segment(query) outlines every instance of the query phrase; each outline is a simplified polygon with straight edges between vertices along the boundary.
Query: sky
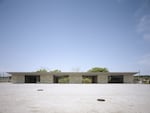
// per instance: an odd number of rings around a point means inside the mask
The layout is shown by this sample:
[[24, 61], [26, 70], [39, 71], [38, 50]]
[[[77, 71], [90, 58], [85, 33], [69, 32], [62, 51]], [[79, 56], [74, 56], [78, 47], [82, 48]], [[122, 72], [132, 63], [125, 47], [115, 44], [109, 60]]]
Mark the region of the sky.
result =
[[150, 75], [150, 0], [0, 0], [0, 72], [26, 72], [35, 71], [41, 68], [49, 70], [59, 69], [64, 72], [78, 71], [83, 72], [88, 70], [93, 67], [106, 67], [112, 72], [140, 72], [142, 74]]

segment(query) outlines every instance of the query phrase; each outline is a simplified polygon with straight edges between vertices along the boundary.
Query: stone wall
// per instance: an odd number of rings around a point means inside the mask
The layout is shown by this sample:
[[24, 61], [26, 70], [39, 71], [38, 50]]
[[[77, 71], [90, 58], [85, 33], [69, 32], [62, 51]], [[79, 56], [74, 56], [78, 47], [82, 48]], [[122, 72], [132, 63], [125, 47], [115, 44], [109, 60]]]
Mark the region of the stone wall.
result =
[[25, 80], [24, 75], [19, 74], [21, 75], [19, 75], [18, 73], [17, 75], [13, 75], [12, 77], [12, 81], [11, 79], [12, 83], [24, 83]]
[[124, 75], [124, 83], [133, 83], [134, 77], [130, 75]]
[[80, 74], [71, 74], [69, 77], [69, 83], [78, 84], [78, 83], [82, 83], [82, 75]]
[[98, 78], [98, 83], [108, 83], [108, 74], [106, 74], [102, 73], [104, 74], [100, 74], [96, 77]]
[[45, 75], [40, 75], [40, 82], [43, 83], [53, 83], [53, 75], [47, 75], [49, 74]]

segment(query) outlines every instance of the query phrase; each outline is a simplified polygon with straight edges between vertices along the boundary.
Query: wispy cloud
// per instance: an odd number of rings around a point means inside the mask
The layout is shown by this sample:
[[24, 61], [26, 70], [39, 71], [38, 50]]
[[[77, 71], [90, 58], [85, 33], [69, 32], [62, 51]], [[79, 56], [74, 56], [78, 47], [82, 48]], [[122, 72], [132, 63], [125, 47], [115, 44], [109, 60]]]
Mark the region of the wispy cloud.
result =
[[150, 41], [150, 34], [145, 34], [144, 37], [145, 40]]
[[150, 41], [150, 13], [149, 15], [145, 15], [142, 17], [141, 18], [138, 24], [137, 28], [138, 34], [139, 32], [142, 36], [144, 40]]
[[145, 75], [143, 74], [148, 75], [150, 75], [150, 54], [146, 54], [146, 55], [140, 57], [142, 58], [139, 58], [139, 59], [136, 66], [137, 66], [141, 73], [141, 74]]
[[150, 0], [143, 0], [139, 8], [136, 10], [135, 15], [137, 17], [141, 16], [143, 13], [149, 12], [150, 6]]
[[141, 3], [141, 7], [138, 8], [135, 14], [136, 17], [138, 22], [137, 25], [137, 31], [141, 36], [142, 34], [142, 38], [147, 41], [150, 41], [150, 0], [144, 0], [142, 4]]
[[138, 30], [137, 28], [138, 32], [142, 33], [145, 32], [143, 33], [148, 32], [150, 32], [150, 15], [144, 15], [140, 20], [138, 26]]
[[146, 66], [150, 66], [150, 54], [149, 54], [142, 56], [143, 57], [139, 60], [138, 64]]

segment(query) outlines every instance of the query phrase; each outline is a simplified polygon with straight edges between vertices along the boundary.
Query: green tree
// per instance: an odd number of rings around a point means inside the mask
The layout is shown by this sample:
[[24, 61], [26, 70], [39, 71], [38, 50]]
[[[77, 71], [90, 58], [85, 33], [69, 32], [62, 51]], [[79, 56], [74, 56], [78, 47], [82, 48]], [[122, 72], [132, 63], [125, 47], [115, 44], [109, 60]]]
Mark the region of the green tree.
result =
[[61, 70], [56, 69], [49, 72], [57, 73], [61, 72]]
[[35, 72], [49, 72], [44, 68], [40, 68], [42, 69], [39, 69]]
[[87, 71], [90, 72], [109, 72], [107, 68], [95, 67], [94, 67], [89, 70]]

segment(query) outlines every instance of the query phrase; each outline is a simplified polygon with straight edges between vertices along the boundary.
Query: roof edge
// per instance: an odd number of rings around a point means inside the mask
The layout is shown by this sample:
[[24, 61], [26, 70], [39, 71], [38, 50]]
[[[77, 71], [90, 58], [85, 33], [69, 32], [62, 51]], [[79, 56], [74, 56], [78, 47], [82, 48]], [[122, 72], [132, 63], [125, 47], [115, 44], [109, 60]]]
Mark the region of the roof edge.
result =
[[21, 74], [26, 73], [31, 74], [29, 73], [35, 74], [33, 73], [38, 74], [46, 74], [51, 73], [58, 74], [62, 74], [65, 73], [63, 74], [67, 73], [69, 74], [70, 73], [77, 73], [81, 74], [88, 73], [103, 73], [116, 74], [114, 73], [119, 74], [136, 74], [139, 72], [8, 72], [6, 73], [13, 74], [19, 74], [20, 73]]

